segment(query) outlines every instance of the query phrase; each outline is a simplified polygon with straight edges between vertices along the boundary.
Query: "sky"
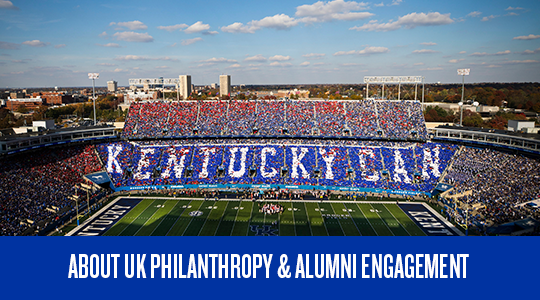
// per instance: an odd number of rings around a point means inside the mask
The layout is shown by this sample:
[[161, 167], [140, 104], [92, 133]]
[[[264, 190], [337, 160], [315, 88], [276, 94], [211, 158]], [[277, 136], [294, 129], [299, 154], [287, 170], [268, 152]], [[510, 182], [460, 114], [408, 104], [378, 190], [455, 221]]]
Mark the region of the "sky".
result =
[[229, 74], [233, 85], [244, 84], [304, 84], [363, 83], [364, 76], [424, 76], [426, 82], [461, 83], [462, 77], [457, 74], [457, 68], [471, 68], [470, 75], [465, 78], [465, 82], [540, 82], [540, 1], [459, 0], [445, 1], [380, 0], [374, 2], [293, 0], [191, 1], [147, 1], [0, 0], [0, 87], [46, 87], [91, 86], [88, 72], [101, 73], [95, 86], [106, 86], [107, 80], [116, 80], [119, 86], [127, 86], [129, 78], [174, 78], [188, 73], [196, 85], [219, 83], [219, 75]]

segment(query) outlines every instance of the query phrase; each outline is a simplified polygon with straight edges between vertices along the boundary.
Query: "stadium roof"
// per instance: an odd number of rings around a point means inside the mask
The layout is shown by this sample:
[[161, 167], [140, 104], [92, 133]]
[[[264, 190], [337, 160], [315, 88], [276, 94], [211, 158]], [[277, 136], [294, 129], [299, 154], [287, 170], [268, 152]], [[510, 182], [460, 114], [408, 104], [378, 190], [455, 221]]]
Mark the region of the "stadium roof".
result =
[[519, 133], [517, 132], [487, 128], [467, 127], [456, 126], [446, 125], [441, 125], [436, 128], [452, 129], [457, 130], [469, 131], [473, 131], [487, 133], [497, 134], [523, 138], [532, 139], [540, 141], [540, 134]]

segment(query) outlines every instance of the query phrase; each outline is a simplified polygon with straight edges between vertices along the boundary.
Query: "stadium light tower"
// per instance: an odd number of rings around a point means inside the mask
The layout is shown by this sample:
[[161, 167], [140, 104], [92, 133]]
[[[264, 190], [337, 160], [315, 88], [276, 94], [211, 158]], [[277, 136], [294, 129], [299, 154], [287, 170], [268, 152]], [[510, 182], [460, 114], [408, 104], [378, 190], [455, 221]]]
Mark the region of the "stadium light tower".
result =
[[[459, 102], [458, 104], [460, 107], [460, 125], [462, 128], [463, 124], [462, 126], [463, 114], [463, 110], [464, 102], [462, 101], [463, 102]], [[479, 106], [479, 102], [474, 101], [472, 104], [473, 106], [477, 107]]]
[[96, 116], [95, 95], [95, 80], [98, 79], [99, 79], [99, 73], [88, 73], [89, 80], [90, 79], [92, 79], [93, 83], [93, 101], [94, 119], [94, 126], [96, 126]]
[[464, 79], [465, 75], [469, 75], [470, 71], [470, 69], [457, 69], [457, 71], [458, 75], [462, 75], [462, 94], [461, 101], [463, 104], [464, 98]]

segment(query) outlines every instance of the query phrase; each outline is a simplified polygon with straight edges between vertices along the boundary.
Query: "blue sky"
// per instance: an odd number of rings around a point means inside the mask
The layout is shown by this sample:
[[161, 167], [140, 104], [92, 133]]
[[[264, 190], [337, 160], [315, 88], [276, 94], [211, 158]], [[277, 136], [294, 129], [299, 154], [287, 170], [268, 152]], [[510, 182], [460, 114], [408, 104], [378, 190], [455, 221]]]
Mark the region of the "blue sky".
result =
[[361, 83], [366, 75], [406, 75], [425, 76], [427, 82], [462, 82], [455, 69], [471, 68], [471, 75], [466, 78], [466, 82], [539, 82], [540, 76], [540, 1], [438, 1], [382, 0], [373, 2], [289, 0], [212, 1], [208, 0], [192, 1], [63, 1], [0, 0], [0, 87], [89, 86], [87, 72], [100, 72], [96, 85], [105, 86], [107, 80], [117, 80], [121, 86], [128, 85], [128, 78], [176, 77], [182, 74], [191, 74], [194, 85], [216, 83], [220, 74], [231, 74], [233, 84]]

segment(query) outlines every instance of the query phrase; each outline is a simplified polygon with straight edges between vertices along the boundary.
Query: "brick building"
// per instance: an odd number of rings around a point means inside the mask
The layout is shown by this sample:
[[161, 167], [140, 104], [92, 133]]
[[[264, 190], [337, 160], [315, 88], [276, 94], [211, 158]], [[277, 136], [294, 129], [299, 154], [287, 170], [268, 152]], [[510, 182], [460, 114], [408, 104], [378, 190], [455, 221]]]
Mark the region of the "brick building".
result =
[[13, 111], [17, 110], [18, 108], [22, 106], [28, 108], [26, 109], [33, 110], [39, 108], [39, 106], [43, 105], [43, 99], [39, 97], [33, 98], [11, 98], [10, 96], [6, 102], [6, 108]]

